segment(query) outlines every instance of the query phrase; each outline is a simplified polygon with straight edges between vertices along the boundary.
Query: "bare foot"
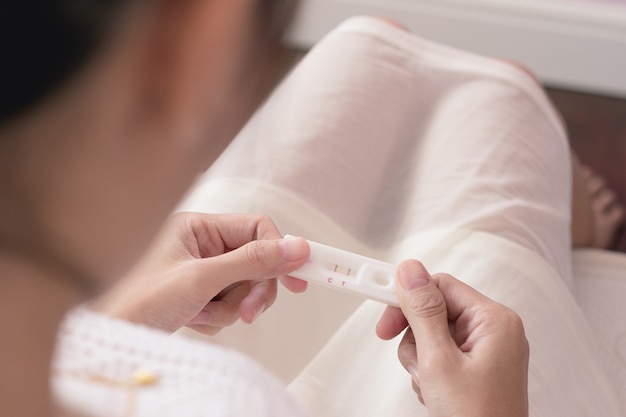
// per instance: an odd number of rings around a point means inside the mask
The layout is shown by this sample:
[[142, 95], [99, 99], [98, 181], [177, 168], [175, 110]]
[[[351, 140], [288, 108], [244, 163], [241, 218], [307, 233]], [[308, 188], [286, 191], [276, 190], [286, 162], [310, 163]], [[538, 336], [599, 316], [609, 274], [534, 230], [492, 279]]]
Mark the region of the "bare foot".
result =
[[623, 205], [619, 203], [615, 194], [606, 184], [603, 178], [595, 174], [589, 168], [583, 168], [582, 173], [583, 180], [585, 181], [587, 190], [589, 196], [592, 221], [592, 229], [590, 247], [607, 249], [613, 247], [624, 223], [625, 215], [625, 210]]
[[574, 247], [587, 247], [609, 249], [613, 247], [624, 224], [625, 214], [624, 206], [618, 202], [614, 192], [608, 188], [605, 181], [589, 169], [582, 166], [575, 154], [572, 153], [573, 194], [572, 199], [572, 221], [571, 225], [572, 243]]

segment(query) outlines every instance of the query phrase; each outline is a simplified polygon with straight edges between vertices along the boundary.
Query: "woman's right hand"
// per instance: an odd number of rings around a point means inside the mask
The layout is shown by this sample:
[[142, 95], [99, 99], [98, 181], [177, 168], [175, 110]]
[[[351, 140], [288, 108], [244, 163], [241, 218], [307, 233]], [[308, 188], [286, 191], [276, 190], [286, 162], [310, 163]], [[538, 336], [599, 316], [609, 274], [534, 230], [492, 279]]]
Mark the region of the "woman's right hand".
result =
[[388, 339], [397, 336], [405, 327], [409, 326], [400, 344], [398, 354], [402, 365], [412, 375], [414, 389], [419, 399], [427, 408], [431, 417], [465, 416], [472, 417], [528, 417], [528, 400], [527, 389], [529, 349], [521, 319], [510, 309], [489, 299], [465, 284], [446, 274], [437, 274], [431, 277], [421, 263], [412, 260], [402, 263], [397, 271], [398, 295], [401, 308], [388, 307], [377, 327], [379, 338]]

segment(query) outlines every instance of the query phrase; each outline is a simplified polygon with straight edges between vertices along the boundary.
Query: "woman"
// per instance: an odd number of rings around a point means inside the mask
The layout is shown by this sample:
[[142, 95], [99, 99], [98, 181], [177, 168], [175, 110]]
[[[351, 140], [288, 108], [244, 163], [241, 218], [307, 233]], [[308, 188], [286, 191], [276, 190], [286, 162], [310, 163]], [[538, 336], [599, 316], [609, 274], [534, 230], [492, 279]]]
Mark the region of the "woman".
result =
[[[177, 215], [158, 237], [148, 255], [135, 264], [197, 174], [213, 162], [245, 120], [266, 81], [265, 76], [291, 8], [283, 1], [247, 1], [181, 2], [164, 0], [157, 2], [41, 2], [34, 11], [32, 5], [10, 4], [2, 14], [7, 65], [3, 66], [5, 89], [1, 116], [0, 165], [2, 172], [0, 212], [3, 329], [0, 409], [3, 415], [133, 415], [151, 407], [145, 400], [156, 397], [171, 405], [150, 414], [295, 415], [299, 412], [274, 379], [246, 359], [216, 347], [170, 340], [164, 334], [185, 325], [212, 333], [239, 316], [249, 323], [274, 302], [277, 276], [291, 291], [304, 291], [304, 283], [284, 276], [306, 262], [309, 250], [303, 239], [281, 240], [278, 230], [268, 218], [243, 215], [213, 216], [194, 214]], [[399, 296], [407, 320], [418, 339], [407, 336], [401, 347], [405, 364], [420, 383], [421, 398], [434, 415], [446, 415], [453, 410], [475, 410], [476, 414], [527, 415], [526, 379], [527, 353], [523, 327], [515, 314], [448, 276], [431, 276], [417, 263], [411, 260], [398, 268]], [[91, 306], [113, 318], [83, 311], [63, 328], [60, 358], [53, 370], [61, 405], [54, 405], [49, 393], [49, 366], [57, 326], [68, 309], [101, 293], [123, 275], [127, 276]], [[139, 369], [121, 379], [109, 377], [130, 363], [138, 365], [135, 349], [148, 364], [173, 364], [170, 373], [157, 374]], [[427, 364], [464, 362], [473, 355], [475, 365], [452, 377]], [[397, 310], [389, 312], [384, 337], [399, 332], [406, 324]], [[470, 319], [460, 324], [456, 342], [449, 337], [448, 322], [460, 317]], [[75, 347], [82, 364], [64, 363], [64, 351]], [[194, 387], [192, 374], [212, 396], [189, 394]], [[83, 335], [81, 324], [99, 330], [99, 340]], [[94, 353], [93, 348], [105, 346], [122, 355]], [[494, 320], [470, 320], [485, 314]], [[495, 378], [478, 382], [485, 373]], [[459, 351], [464, 340], [474, 342]]]

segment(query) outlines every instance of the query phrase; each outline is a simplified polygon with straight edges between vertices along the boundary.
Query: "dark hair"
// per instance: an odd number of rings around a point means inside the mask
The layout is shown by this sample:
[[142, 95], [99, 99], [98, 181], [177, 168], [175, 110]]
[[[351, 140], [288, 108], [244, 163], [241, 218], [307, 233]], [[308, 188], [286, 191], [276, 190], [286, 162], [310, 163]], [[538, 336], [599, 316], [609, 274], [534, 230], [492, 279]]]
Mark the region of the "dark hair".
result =
[[0, 122], [17, 115], [48, 94], [72, 75], [96, 48], [111, 27], [114, 19], [118, 16], [122, 8], [129, 0], [18, 0], [4, 2], [0, 7], [0, 49], [2, 56], [2, 64], [0, 70], [1, 97], [0, 102]]
[[[0, 65], [0, 123], [23, 112], [57, 88], [77, 71], [97, 49], [103, 40], [114, 27], [115, 22], [124, 8], [135, 0], [9, 0], [0, 5], [0, 49], [2, 65]], [[280, 38], [295, 9], [296, 0], [257, 0], [257, 8], [259, 29], [274, 41]]]

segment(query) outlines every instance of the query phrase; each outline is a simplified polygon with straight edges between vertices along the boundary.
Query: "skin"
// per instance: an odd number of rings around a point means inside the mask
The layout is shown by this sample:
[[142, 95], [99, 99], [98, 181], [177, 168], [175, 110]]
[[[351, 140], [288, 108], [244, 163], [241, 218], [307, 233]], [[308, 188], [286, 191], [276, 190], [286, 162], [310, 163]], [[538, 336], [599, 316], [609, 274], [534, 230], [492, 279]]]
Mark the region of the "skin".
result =
[[604, 179], [586, 167], [582, 166], [577, 157], [572, 154], [572, 174], [573, 182], [572, 205], [572, 246], [577, 247], [591, 247], [603, 249], [610, 249], [614, 247], [619, 237], [620, 230], [623, 226], [626, 211], [623, 206], [618, 200], [616, 195], [607, 185]]
[[[175, 216], [162, 228], [164, 222], [199, 172], [210, 166], [251, 113], [263, 83], [261, 62], [251, 67], [245, 56], [257, 34], [251, 33], [254, 0], [176, 1], [147, 2], [128, 12], [115, 36], [67, 83], [28, 112], [0, 126], [0, 303], [0, 370], [0, 415], [31, 416], [65, 415], [54, 408], [48, 390], [50, 357], [58, 324], [68, 309], [106, 290], [90, 307], [109, 315], [171, 331], [186, 324], [210, 335], [239, 318], [249, 323], [271, 305], [276, 295], [276, 276], [292, 291], [304, 291], [305, 284], [285, 276], [306, 261], [310, 250], [303, 239], [284, 241], [272, 221], [264, 217], [243, 215], [214, 216], [192, 213]], [[423, 327], [424, 311], [435, 312], [419, 290], [400, 293], [403, 310], [388, 310], [378, 329], [383, 338], [405, 329], [404, 315], [420, 342], [414, 344], [408, 335], [402, 345], [401, 361], [409, 368], [417, 362], [421, 397], [434, 415], [443, 415], [440, 406], [468, 386], [452, 380], [448, 369], [428, 366], [448, 357], [435, 353], [428, 337], [442, 338], [449, 326], [445, 313], [464, 330], [453, 342], [470, 341], [470, 354], [479, 349], [524, 363], [523, 356], [508, 358], [511, 342], [500, 347], [504, 339], [523, 340], [519, 333], [511, 334], [499, 319], [501, 310], [475, 292], [458, 288], [451, 278], [435, 278], [426, 288], [446, 300], [448, 308]], [[486, 386], [498, 398], [524, 402], [522, 371], [510, 385]], [[460, 382], [499, 370], [481, 360], [466, 368], [467, 378], [458, 378]], [[448, 354], [462, 364], [464, 351], [448, 340]], [[482, 334], [486, 322], [496, 333]], [[484, 320], [485, 311], [493, 313], [494, 320]], [[476, 410], [487, 403], [468, 404]], [[415, 363], [414, 350], [421, 359]], [[471, 402], [475, 398], [457, 396]]]
[[[277, 280], [271, 279], [279, 276], [286, 287], [295, 292], [306, 290], [307, 283], [284, 275], [300, 266], [308, 259], [309, 249], [305, 239], [299, 238], [282, 240], [279, 231], [269, 218], [262, 216], [232, 215], [210, 215], [195, 213], [182, 213], [171, 218], [161, 234], [146, 255], [125, 278], [110, 291], [94, 303], [92, 307], [110, 315], [169, 331], [174, 331], [185, 325], [211, 336], [240, 318], [247, 323], [251, 323], [275, 301]], [[166, 315], [162, 306], [168, 306]]]
[[431, 417], [463, 416], [468, 417], [526, 417], [528, 413], [527, 384], [529, 349], [521, 319], [511, 310], [491, 300], [455, 278], [445, 274], [430, 275], [421, 263], [409, 259], [400, 265], [397, 272], [398, 295], [401, 308], [388, 307], [377, 327], [377, 334], [384, 339], [389, 339], [399, 334], [408, 326], [398, 350], [399, 360], [412, 377], [412, 383], [419, 400], [426, 406]]
[[[53, 409], [48, 390], [49, 364], [57, 325], [68, 309], [85, 299], [85, 290], [98, 293], [127, 271], [135, 263], [199, 172], [207, 168], [232, 138], [253, 109], [261, 82], [262, 64], [248, 70], [242, 46], [255, 40], [250, 30], [255, 1], [178, 2], [164, 0], [156, 7], [150, 2], [128, 13], [117, 33], [70, 82], [23, 115], [0, 126], [0, 218], [1, 330], [0, 359], [0, 415], [31, 416], [51, 415]], [[263, 249], [268, 256], [257, 256], [247, 263], [257, 271], [251, 276], [231, 276], [229, 285], [242, 280], [276, 277], [298, 266], [308, 258], [308, 248], [300, 242], [285, 261], [271, 239]], [[220, 237], [225, 242], [247, 235], [250, 240], [258, 237], [255, 231], [262, 222], [263, 237], [279, 237], [278, 231], [265, 221], [236, 218], [224, 222], [239, 225]], [[271, 287], [263, 297], [255, 297], [242, 312], [272, 303]], [[217, 290], [212, 283], [197, 307], [198, 314]], [[184, 234], [173, 230], [171, 240], [181, 240]], [[230, 262], [240, 264], [245, 257], [230, 256]], [[245, 253], [261, 254], [258, 247]]]

